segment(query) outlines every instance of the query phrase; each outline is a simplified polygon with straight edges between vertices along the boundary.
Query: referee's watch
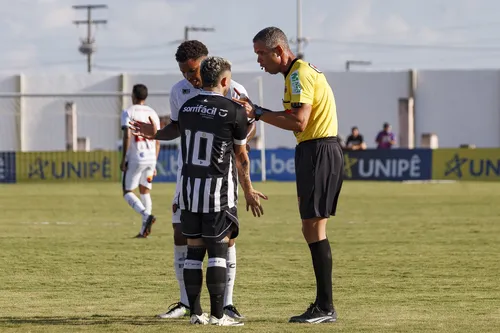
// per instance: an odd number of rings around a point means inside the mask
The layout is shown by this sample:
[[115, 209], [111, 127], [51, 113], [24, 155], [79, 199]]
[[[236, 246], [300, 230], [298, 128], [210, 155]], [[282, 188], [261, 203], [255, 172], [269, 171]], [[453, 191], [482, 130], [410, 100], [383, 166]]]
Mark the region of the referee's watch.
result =
[[258, 121], [263, 114], [264, 113], [264, 109], [257, 105], [255, 105], [255, 120]]

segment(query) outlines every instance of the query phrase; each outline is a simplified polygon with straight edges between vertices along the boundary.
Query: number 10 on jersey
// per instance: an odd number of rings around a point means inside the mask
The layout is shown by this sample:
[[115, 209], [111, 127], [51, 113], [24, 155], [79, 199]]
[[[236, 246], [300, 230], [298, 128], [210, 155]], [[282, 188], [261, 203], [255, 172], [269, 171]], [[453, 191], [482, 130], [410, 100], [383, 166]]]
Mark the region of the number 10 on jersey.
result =
[[[214, 138], [214, 134], [202, 131], [196, 131], [193, 136], [191, 130], [184, 130], [186, 141], [186, 157], [184, 163], [188, 164], [191, 162], [192, 165], [208, 167], [211, 161], [211, 156]], [[189, 151], [191, 142], [191, 139], [193, 139], [193, 147], [192, 151]]]

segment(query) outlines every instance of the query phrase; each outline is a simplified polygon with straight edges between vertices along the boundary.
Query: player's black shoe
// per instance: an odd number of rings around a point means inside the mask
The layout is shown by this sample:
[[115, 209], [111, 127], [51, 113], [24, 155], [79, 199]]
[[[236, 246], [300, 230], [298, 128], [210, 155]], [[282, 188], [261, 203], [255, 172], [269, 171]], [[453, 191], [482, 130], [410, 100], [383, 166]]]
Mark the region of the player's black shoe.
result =
[[291, 323], [309, 323], [313, 324], [324, 323], [329, 323], [336, 322], [337, 318], [337, 315], [335, 310], [331, 312], [327, 312], [322, 310], [315, 304], [311, 304], [310, 306], [302, 315], [291, 317], [289, 321]]
[[224, 307], [224, 313], [234, 319], [244, 319], [244, 318], [239, 312], [234, 305], [228, 305]]
[[152, 215], [149, 215], [146, 221], [144, 226], [144, 230], [142, 235], [145, 237], [147, 237], [151, 232], [152, 225], [155, 223], [156, 219], [156, 217]]

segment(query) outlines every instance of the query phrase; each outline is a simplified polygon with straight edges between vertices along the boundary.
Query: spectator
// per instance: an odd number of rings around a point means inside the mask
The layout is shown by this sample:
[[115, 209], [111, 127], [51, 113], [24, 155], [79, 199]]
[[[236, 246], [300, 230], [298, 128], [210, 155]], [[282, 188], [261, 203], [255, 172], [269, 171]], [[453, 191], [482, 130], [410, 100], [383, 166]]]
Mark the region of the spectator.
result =
[[359, 130], [357, 126], [353, 127], [351, 131], [351, 135], [348, 136], [345, 147], [348, 150], [365, 150], [366, 148], [366, 144], [363, 137], [359, 132]]
[[383, 128], [383, 130], [379, 132], [375, 140], [378, 145], [377, 148], [380, 149], [391, 149], [392, 146], [395, 145], [396, 141], [395, 140], [395, 136], [393, 132], [391, 132], [391, 125], [388, 123], [384, 123]]

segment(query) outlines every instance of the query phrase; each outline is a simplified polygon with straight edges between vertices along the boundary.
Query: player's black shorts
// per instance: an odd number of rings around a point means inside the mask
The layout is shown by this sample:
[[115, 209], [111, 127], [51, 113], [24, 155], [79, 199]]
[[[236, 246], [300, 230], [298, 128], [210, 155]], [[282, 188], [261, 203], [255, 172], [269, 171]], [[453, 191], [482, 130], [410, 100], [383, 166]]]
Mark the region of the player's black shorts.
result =
[[337, 137], [320, 138], [299, 143], [296, 147], [295, 158], [296, 180], [297, 192], [301, 219], [308, 219], [316, 217], [328, 218], [335, 215], [338, 200], [342, 186], [343, 178], [344, 159], [342, 150]]
[[232, 207], [234, 208], [212, 213], [195, 213], [185, 210], [181, 210], [181, 226], [183, 235], [188, 238], [204, 238], [211, 239], [218, 241], [222, 239], [230, 232], [231, 232], [230, 238], [233, 239], [237, 237], [239, 232], [239, 224], [237, 216], [237, 207]]

